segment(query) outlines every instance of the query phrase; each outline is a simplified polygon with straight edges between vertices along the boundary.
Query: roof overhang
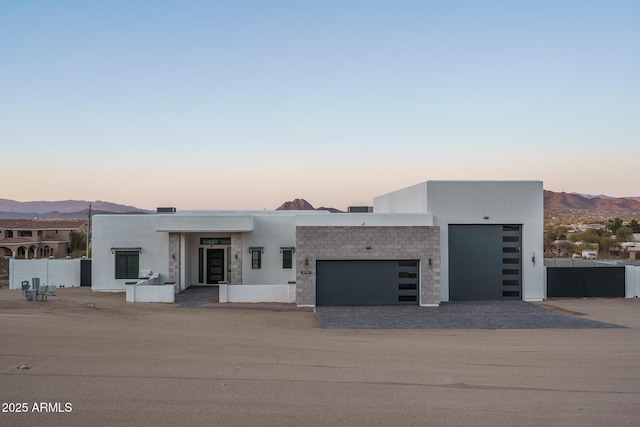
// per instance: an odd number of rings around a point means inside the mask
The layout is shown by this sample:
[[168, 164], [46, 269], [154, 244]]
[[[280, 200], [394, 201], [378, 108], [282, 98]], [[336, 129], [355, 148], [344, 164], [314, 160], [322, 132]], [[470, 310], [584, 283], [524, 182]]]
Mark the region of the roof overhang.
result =
[[111, 247], [111, 251], [112, 253], [124, 251], [129, 252], [142, 252], [142, 248], [140, 247], [133, 247], [124, 246], [120, 247]]
[[163, 214], [156, 217], [156, 231], [163, 232], [248, 232], [254, 230], [254, 217], [250, 215], [196, 215]]

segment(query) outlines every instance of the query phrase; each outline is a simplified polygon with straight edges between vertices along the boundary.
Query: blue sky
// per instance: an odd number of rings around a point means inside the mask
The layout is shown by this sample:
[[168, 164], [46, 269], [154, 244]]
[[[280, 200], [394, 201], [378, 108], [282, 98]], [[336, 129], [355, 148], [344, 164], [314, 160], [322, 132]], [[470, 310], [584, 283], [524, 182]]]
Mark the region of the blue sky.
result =
[[640, 136], [640, 2], [636, 1], [320, 1], [56, 1], [1, 2], [0, 9], [0, 134], [3, 150], [1, 197], [25, 201], [69, 199], [105, 200], [148, 208], [167, 204], [182, 209], [270, 209], [299, 196], [318, 206], [345, 208], [351, 204], [370, 204], [374, 196], [429, 179], [543, 179], [546, 189], [618, 196], [639, 196], [637, 156]]

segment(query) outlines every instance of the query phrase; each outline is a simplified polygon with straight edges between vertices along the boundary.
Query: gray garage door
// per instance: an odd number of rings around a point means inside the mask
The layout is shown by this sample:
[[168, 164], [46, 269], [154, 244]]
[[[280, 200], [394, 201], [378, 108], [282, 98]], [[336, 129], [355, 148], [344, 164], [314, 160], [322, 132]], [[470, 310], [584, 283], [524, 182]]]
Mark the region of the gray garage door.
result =
[[449, 284], [450, 300], [478, 300], [521, 299], [521, 225], [449, 225]]
[[316, 261], [316, 304], [320, 306], [335, 305], [394, 305], [411, 304], [416, 305], [419, 301], [418, 294], [419, 260], [400, 260], [368, 261], [356, 260], [338, 261]]

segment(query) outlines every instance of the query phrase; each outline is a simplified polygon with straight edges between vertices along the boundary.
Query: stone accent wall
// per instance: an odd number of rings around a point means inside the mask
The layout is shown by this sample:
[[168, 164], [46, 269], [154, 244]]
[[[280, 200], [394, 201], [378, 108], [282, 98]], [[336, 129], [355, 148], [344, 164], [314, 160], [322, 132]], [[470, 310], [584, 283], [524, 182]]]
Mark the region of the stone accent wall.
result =
[[180, 283], [181, 273], [180, 269], [181, 251], [181, 237], [180, 233], [169, 233], [169, 270], [168, 274], [169, 280], [167, 281], [174, 281], [176, 282], [175, 286], [176, 292], [180, 292]]
[[297, 226], [296, 231], [296, 304], [316, 306], [316, 260], [403, 260], [416, 259], [420, 261], [420, 305], [438, 305], [440, 301], [440, 229], [435, 226], [380, 226], [376, 227], [358, 226]]
[[242, 233], [231, 233], [231, 252], [229, 255], [231, 258], [231, 276], [229, 279], [230, 284], [238, 285], [242, 284]]

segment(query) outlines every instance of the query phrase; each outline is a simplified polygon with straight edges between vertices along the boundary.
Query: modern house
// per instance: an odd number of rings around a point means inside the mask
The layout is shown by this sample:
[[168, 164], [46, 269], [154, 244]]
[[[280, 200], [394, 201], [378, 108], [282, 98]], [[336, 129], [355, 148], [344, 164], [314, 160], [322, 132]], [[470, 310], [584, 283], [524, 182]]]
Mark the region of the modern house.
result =
[[56, 258], [65, 257], [69, 254], [70, 236], [71, 232], [87, 233], [87, 219], [66, 219], [62, 220], [54, 219], [0, 219], [0, 256], [21, 259], [46, 258], [52, 257]]
[[513, 299], [540, 300], [544, 298], [543, 241], [543, 190], [541, 181], [429, 181], [374, 198], [373, 212], [333, 213], [321, 211], [177, 211], [166, 207], [151, 215], [96, 215], [93, 219], [92, 289], [98, 291], [124, 291], [139, 279], [141, 270], [153, 275], [158, 284], [168, 283], [172, 294], [193, 286], [220, 286], [221, 302], [286, 302], [304, 306], [329, 305], [381, 305], [414, 304], [424, 306], [438, 306], [442, 301], [477, 299]]

